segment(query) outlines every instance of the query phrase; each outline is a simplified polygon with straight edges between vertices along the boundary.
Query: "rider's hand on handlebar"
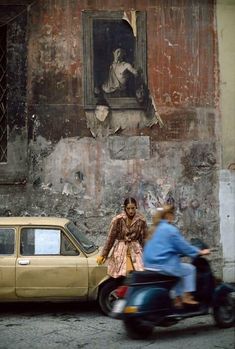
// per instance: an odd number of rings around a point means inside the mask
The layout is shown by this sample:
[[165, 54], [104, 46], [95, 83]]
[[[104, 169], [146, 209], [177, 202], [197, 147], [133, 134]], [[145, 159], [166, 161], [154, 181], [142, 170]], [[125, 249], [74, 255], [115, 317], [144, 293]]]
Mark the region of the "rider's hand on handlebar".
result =
[[202, 255], [209, 255], [211, 253], [210, 249], [204, 249], [202, 250], [201, 250], [199, 254]]

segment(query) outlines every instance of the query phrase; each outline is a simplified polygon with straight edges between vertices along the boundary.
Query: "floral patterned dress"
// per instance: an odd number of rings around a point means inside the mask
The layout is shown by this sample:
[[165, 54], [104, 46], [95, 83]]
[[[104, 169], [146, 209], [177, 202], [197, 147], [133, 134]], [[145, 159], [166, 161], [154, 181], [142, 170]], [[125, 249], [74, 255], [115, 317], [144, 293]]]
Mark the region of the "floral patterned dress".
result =
[[108, 275], [114, 278], [121, 276], [126, 276], [129, 271], [134, 270], [143, 271], [142, 252], [144, 243], [147, 236], [147, 226], [145, 218], [137, 211], [130, 225], [128, 225], [128, 220], [127, 216], [125, 212], [124, 212], [114, 217], [111, 223], [109, 231], [107, 240], [102, 250], [101, 255], [107, 259], [108, 271]]

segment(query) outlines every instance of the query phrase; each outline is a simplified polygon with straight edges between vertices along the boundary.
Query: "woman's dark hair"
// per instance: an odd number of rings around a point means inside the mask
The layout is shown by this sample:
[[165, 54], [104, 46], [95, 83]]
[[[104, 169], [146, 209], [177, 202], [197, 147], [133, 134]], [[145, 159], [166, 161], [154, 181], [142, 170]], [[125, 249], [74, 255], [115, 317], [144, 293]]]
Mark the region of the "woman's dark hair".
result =
[[126, 208], [128, 204], [132, 203], [133, 204], [136, 206], [137, 209], [137, 204], [136, 200], [132, 197], [129, 197], [125, 199], [124, 204], [124, 208]]

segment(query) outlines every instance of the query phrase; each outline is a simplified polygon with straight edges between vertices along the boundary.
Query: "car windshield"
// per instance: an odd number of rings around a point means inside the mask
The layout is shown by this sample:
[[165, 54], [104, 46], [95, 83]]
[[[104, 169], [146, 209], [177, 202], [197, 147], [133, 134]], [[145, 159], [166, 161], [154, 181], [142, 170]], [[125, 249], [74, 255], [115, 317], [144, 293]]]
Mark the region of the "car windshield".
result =
[[91, 253], [95, 251], [98, 247], [82, 233], [79, 231], [77, 226], [72, 222], [71, 222], [67, 224], [67, 227], [70, 232], [74, 237], [80, 244], [86, 253]]

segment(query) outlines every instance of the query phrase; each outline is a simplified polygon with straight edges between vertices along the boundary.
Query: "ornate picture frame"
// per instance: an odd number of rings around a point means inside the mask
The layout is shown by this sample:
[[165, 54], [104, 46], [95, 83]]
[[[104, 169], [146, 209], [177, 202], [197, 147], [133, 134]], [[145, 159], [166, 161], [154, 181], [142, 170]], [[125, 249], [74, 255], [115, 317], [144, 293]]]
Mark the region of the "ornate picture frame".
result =
[[[94, 109], [100, 99], [105, 100], [112, 109], [141, 109], [141, 108], [135, 97], [135, 78], [141, 74], [141, 78], [147, 85], [146, 48], [147, 50], [146, 37], [146, 13], [137, 11], [132, 14], [131, 22], [123, 11], [84, 11], [82, 15], [83, 25], [83, 61], [84, 65], [83, 74], [84, 98], [84, 105], [85, 109]], [[122, 61], [116, 57], [118, 56], [122, 57]], [[119, 68], [115, 71], [116, 66]]]

